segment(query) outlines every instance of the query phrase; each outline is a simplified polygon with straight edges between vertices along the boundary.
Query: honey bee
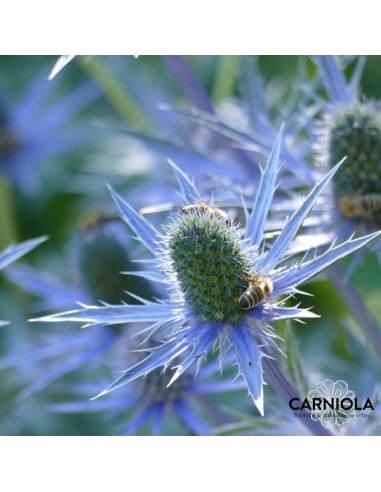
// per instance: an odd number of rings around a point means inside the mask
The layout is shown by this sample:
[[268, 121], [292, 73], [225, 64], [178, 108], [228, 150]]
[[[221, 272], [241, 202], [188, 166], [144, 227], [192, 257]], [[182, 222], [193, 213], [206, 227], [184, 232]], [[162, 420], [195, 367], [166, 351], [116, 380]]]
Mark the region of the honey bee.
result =
[[231, 225], [231, 221], [226, 213], [222, 210], [212, 206], [206, 202], [196, 197], [190, 196], [199, 203], [192, 204], [184, 206], [178, 210], [180, 215], [189, 215], [197, 212], [211, 215], [215, 217], [218, 217], [224, 220], [227, 225]]
[[104, 212], [96, 211], [83, 215], [80, 219], [80, 228], [85, 231], [90, 230], [96, 227], [101, 226], [115, 220], [119, 219], [119, 216], [115, 214], [109, 214]]
[[261, 275], [253, 271], [250, 272], [251, 278], [244, 275], [241, 276], [243, 279], [249, 282], [249, 286], [245, 292], [237, 299], [241, 308], [247, 310], [252, 308], [264, 301], [271, 303], [270, 295], [273, 289], [273, 285], [271, 281], [267, 276]]
[[346, 217], [350, 218], [354, 218], [369, 217], [378, 212], [381, 211], [381, 194], [374, 193], [364, 194], [362, 195], [358, 193], [351, 196], [346, 196], [342, 197], [339, 203], [339, 207], [342, 214]]

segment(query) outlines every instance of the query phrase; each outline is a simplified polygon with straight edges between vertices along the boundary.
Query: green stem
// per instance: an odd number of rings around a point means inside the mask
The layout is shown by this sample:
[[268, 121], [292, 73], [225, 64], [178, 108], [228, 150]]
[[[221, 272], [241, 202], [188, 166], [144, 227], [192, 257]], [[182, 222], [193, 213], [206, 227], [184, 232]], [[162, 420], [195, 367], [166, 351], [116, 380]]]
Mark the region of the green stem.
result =
[[144, 125], [147, 123], [142, 112], [129, 95], [125, 87], [122, 86], [119, 82], [108, 70], [106, 66], [103, 62], [101, 56], [96, 56], [89, 60], [87, 56], [79, 56], [75, 58], [80, 65], [98, 84], [102, 89], [110, 102], [123, 118], [130, 122]]
[[0, 176], [0, 250], [3, 249], [12, 242], [17, 241], [17, 225], [15, 212], [13, 204], [12, 196], [11, 183], [4, 176]]
[[232, 95], [234, 91], [236, 82], [237, 72], [240, 57], [237, 55], [224, 55], [219, 57], [219, 63], [212, 93], [213, 93], [213, 99], [217, 105], [218, 104]]

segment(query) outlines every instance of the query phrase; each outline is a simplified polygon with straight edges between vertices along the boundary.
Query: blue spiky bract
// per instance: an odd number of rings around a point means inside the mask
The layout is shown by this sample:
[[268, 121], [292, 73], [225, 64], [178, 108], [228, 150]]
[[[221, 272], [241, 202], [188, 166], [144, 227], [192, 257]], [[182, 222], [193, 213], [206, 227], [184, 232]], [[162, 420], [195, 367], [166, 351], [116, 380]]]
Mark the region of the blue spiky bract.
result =
[[48, 239], [44, 236], [42, 237], [26, 241], [22, 243], [16, 245], [12, 244], [7, 247], [7, 248], [0, 252], [0, 270], [4, 268], [36, 247]]
[[[38, 238], [32, 239], [16, 245], [12, 244], [0, 252], [0, 270], [1, 270], [9, 265], [42, 243], [47, 240], [46, 236]], [[2, 321], [0, 319], [0, 326], [8, 324], [8, 322]]]

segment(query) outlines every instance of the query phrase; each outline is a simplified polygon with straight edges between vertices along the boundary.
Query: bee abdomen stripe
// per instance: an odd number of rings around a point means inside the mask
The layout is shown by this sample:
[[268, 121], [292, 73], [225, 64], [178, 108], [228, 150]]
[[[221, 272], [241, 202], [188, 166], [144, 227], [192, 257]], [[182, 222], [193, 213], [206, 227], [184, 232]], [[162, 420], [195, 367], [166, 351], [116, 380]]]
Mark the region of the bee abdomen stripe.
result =
[[243, 294], [240, 301], [240, 305], [245, 308], [245, 307], [250, 308], [252, 307], [252, 301], [250, 296], [246, 294]]
[[381, 210], [381, 194], [369, 194], [363, 196], [361, 201], [362, 207], [366, 213], [372, 213]]
[[367, 212], [372, 212], [372, 211], [374, 208], [374, 204], [373, 195], [368, 195], [363, 197], [363, 205], [366, 213]]
[[375, 211], [375, 212], [381, 209], [381, 195], [372, 195], [373, 201], [373, 211]]
[[242, 304], [248, 306], [248, 308], [251, 308], [259, 304], [263, 300], [264, 296], [262, 289], [258, 288], [254, 289], [252, 289], [243, 294], [242, 299]]

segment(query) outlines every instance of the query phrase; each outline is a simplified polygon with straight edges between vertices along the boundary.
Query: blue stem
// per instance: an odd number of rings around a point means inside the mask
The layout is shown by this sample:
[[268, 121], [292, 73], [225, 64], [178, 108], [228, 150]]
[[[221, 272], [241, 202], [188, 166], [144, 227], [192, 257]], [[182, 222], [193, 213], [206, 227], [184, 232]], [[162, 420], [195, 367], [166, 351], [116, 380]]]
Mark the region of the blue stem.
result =
[[200, 110], [213, 114], [214, 114], [214, 109], [207, 93], [191, 69], [184, 57], [171, 55], [164, 55], [163, 58], [168, 66], [175, 76], [187, 95]]

